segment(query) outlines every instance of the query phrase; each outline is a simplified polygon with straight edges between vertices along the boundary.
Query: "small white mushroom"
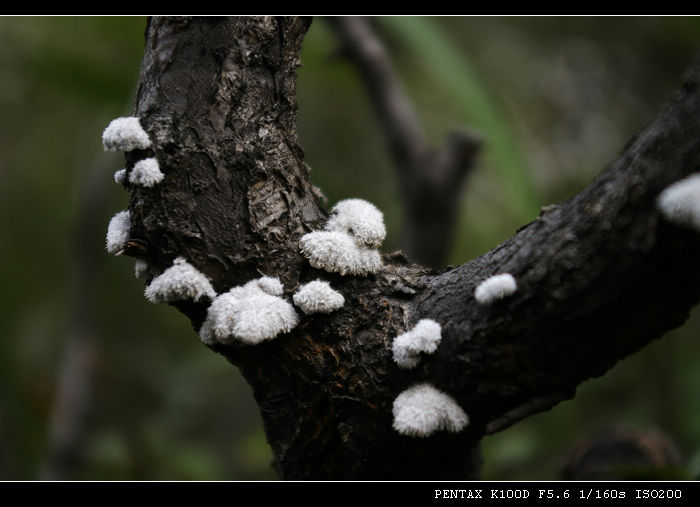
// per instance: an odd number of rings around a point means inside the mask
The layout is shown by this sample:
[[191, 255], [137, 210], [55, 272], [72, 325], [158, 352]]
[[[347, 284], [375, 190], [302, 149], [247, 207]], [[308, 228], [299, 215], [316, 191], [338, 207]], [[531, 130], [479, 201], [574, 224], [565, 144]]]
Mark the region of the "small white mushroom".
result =
[[159, 167], [159, 164], [156, 158], [147, 158], [137, 162], [132, 169], [129, 176], [129, 181], [133, 184], [146, 187], [151, 187], [163, 180], [164, 176]]
[[123, 184], [126, 178], [126, 169], [122, 168], [123, 169], [117, 170], [114, 174], [114, 181], [119, 184]]
[[298, 317], [291, 304], [279, 297], [265, 292], [260, 286], [277, 291], [276, 284], [272, 283], [268, 276], [262, 279], [254, 280], [242, 286], [234, 287], [228, 292], [219, 296], [213, 301], [208, 310], [207, 316], [200, 330], [200, 336], [203, 342], [210, 345], [216, 342], [229, 344], [237, 340], [247, 344], [257, 344], [275, 337], [279, 334], [291, 331], [297, 325]]
[[345, 301], [343, 295], [331, 288], [329, 282], [320, 280], [315, 280], [300, 287], [293, 297], [294, 304], [300, 308], [305, 314], [322, 313], [329, 313], [342, 307]]
[[136, 259], [134, 266], [134, 274], [137, 279], [145, 280], [150, 274], [150, 267], [146, 261], [142, 259]]
[[700, 173], [696, 173], [667, 187], [664, 191], [659, 194], [656, 203], [659, 210], [665, 219], [672, 223], [681, 226], [700, 230]]
[[173, 265], [151, 281], [145, 291], [145, 297], [152, 303], [165, 303], [186, 300], [198, 301], [205, 297], [212, 299], [216, 298], [216, 293], [207, 277], [190, 264], [183, 257], [179, 257], [174, 260]]
[[145, 149], [151, 147], [151, 142], [148, 135], [141, 125], [138, 117], [123, 117], [112, 120], [104, 130], [102, 138], [104, 149], [110, 151], [131, 151], [137, 149]]
[[284, 291], [283, 286], [279, 279], [275, 277], [270, 277], [264, 276], [260, 278], [249, 283], [249, 284], [253, 283], [257, 285], [261, 290], [267, 294], [274, 296], [282, 296]]
[[332, 209], [330, 217], [325, 226], [326, 230], [346, 233], [353, 237], [358, 246], [376, 248], [380, 246], [386, 235], [382, 212], [372, 204], [362, 199], [349, 199], [338, 202]]
[[475, 290], [475, 299], [481, 304], [490, 304], [496, 301], [504, 298], [516, 292], [517, 286], [515, 279], [510, 273], [504, 273], [490, 277], [479, 284]]
[[377, 250], [358, 247], [351, 236], [345, 233], [334, 231], [314, 231], [301, 237], [300, 246], [302, 252], [307, 258], [312, 266], [318, 269], [323, 269], [329, 272], [337, 272], [341, 274], [364, 275], [375, 272], [381, 267], [381, 256]]
[[393, 404], [393, 429], [404, 435], [418, 437], [426, 437], [437, 431], [445, 430], [456, 433], [464, 429], [469, 423], [469, 419], [467, 415], [452, 397], [440, 391], [428, 383], [414, 385], [401, 393], [395, 400]]
[[117, 254], [125, 247], [126, 243], [130, 238], [130, 217], [128, 209], [114, 215], [109, 223], [106, 238], [106, 251], [112, 254]]
[[441, 340], [441, 327], [436, 321], [429, 319], [422, 319], [409, 331], [398, 336], [394, 339], [392, 348], [394, 361], [402, 368], [414, 368], [419, 362], [421, 353], [433, 354], [436, 351]]

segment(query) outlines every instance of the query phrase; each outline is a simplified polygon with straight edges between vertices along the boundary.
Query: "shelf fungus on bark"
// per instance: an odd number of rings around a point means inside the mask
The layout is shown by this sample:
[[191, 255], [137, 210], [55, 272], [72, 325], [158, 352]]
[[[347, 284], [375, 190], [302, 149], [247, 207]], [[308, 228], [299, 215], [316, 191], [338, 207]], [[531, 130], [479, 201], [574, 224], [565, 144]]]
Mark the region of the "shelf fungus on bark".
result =
[[358, 247], [350, 236], [346, 233], [331, 231], [315, 231], [302, 236], [300, 243], [301, 251], [309, 261], [312, 267], [330, 272], [336, 272], [342, 275], [366, 275], [377, 271], [381, 266], [381, 258], [378, 250]]
[[124, 183], [126, 179], [126, 169], [122, 168], [123, 169], [117, 170], [114, 174], [114, 181], [119, 184], [124, 184]]
[[342, 275], [367, 275], [381, 269], [382, 262], [378, 249], [386, 234], [382, 213], [371, 204], [360, 199], [349, 199], [338, 203], [332, 210], [331, 216], [322, 231], [314, 231], [303, 236], [300, 241], [300, 249], [313, 267], [331, 272], [336, 272]]
[[151, 157], [137, 161], [130, 173], [129, 178], [130, 183], [141, 186], [147, 187], [151, 187], [159, 183], [163, 180], [164, 176], [160, 169], [159, 164], [156, 158]]
[[478, 303], [487, 305], [509, 296], [516, 292], [517, 286], [515, 278], [510, 273], [504, 273], [492, 276], [479, 284], [475, 290], [475, 297]]
[[121, 117], [112, 120], [103, 132], [102, 139], [105, 150], [112, 151], [131, 151], [137, 149], [145, 149], [151, 147], [151, 142], [147, 133], [142, 127], [138, 117]]
[[130, 216], [128, 210], [123, 210], [113, 216], [109, 223], [106, 238], [106, 249], [108, 253], [118, 255], [125, 246], [130, 237]]
[[264, 276], [260, 278], [250, 282], [245, 286], [256, 286], [265, 293], [272, 296], [277, 296], [279, 297], [283, 295], [284, 289], [283, 285], [279, 279], [275, 277], [270, 277]]
[[211, 345], [215, 343], [230, 344], [237, 341], [252, 345], [275, 338], [279, 334], [291, 331], [298, 324], [298, 317], [292, 305], [280, 297], [282, 293], [282, 286], [278, 279], [267, 277], [249, 282], [243, 286], [234, 287], [228, 292], [217, 296], [208, 309], [207, 316], [200, 330], [200, 337], [205, 344]]
[[379, 248], [386, 236], [386, 232], [382, 212], [372, 204], [362, 199], [349, 199], [338, 202], [331, 210], [331, 215], [325, 226], [326, 231], [343, 232], [351, 236], [359, 247]]
[[393, 428], [403, 435], [415, 437], [426, 437], [438, 431], [460, 432], [470, 423], [467, 415], [452, 397], [427, 383], [423, 383], [412, 386], [401, 393], [395, 400], [393, 404]]
[[343, 295], [331, 288], [330, 283], [326, 281], [316, 280], [301, 286], [298, 291], [294, 294], [293, 299], [294, 304], [302, 310], [305, 314], [322, 313], [329, 313], [343, 307], [345, 300]]
[[420, 360], [420, 353], [432, 354], [436, 351], [441, 340], [441, 326], [435, 321], [431, 319], [422, 319], [409, 331], [398, 336], [394, 339], [392, 348], [394, 361], [402, 368], [408, 369], [417, 366]]
[[680, 226], [694, 229], [700, 231], [700, 173], [696, 173], [672, 184], [659, 194], [656, 203], [659, 210], [665, 219], [672, 223]]
[[198, 301], [204, 298], [215, 299], [216, 293], [207, 277], [190, 264], [182, 257], [178, 257], [174, 261], [172, 266], [168, 268], [161, 274], [154, 278], [145, 290], [144, 294], [149, 301], [155, 303], [165, 303], [188, 300]]

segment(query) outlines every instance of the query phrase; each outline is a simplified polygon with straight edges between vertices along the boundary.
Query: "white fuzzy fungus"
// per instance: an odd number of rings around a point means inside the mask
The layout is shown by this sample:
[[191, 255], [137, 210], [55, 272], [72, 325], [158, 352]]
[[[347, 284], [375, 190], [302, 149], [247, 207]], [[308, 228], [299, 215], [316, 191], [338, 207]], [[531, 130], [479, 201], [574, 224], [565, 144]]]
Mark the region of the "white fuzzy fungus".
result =
[[469, 419], [467, 415], [452, 397], [440, 391], [431, 385], [425, 383], [415, 385], [401, 393], [395, 400], [393, 405], [394, 429], [404, 435], [418, 437], [426, 437], [437, 431], [444, 430], [452, 432], [458, 432], [464, 429], [469, 423]]
[[145, 280], [150, 274], [150, 267], [146, 261], [142, 259], [136, 259], [134, 266], [134, 274], [137, 279]]
[[294, 304], [300, 308], [305, 314], [322, 313], [329, 313], [342, 307], [345, 301], [343, 295], [331, 288], [329, 282], [319, 280], [315, 280], [300, 287], [293, 297]]
[[668, 221], [680, 226], [692, 228], [696, 230], [700, 230], [700, 173], [696, 173], [667, 187], [657, 198], [657, 206], [661, 213]]
[[346, 233], [353, 237], [358, 246], [376, 248], [380, 246], [386, 235], [382, 212], [372, 204], [362, 199], [349, 199], [338, 202], [332, 209], [330, 217], [325, 226], [326, 230]]
[[162, 181], [164, 177], [163, 173], [160, 171], [159, 164], [156, 158], [147, 158], [139, 161], [135, 164], [129, 176], [129, 181], [133, 184], [146, 187], [150, 187]]
[[263, 292], [269, 295], [276, 296], [282, 296], [284, 289], [282, 284], [278, 278], [264, 276], [249, 283], [245, 285], [247, 285], [252, 283], [257, 285]]
[[126, 178], [126, 169], [122, 168], [124, 169], [117, 170], [114, 174], [114, 181], [119, 184], [123, 184]]
[[205, 297], [212, 299], [216, 298], [216, 293], [207, 277], [190, 264], [183, 257], [179, 257], [174, 260], [173, 265], [155, 278], [145, 290], [145, 295], [148, 300], [154, 303], [165, 303], [186, 300], [198, 301]]
[[282, 333], [291, 331], [297, 324], [298, 318], [293, 306], [283, 299], [265, 292], [271, 288], [277, 292], [276, 284], [270, 282], [272, 278], [264, 277], [262, 279], [254, 280], [243, 286], [234, 287], [228, 292], [219, 296], [213, 301], [208, 310], [207, 316], [200, 330], [200, 336], [203, 342], [210, 345], [216, 342], [228, 344], [236, 340], [249, 344], [257, 344], [265, 340], [269, 340]]
[[151, 147], [151, 142], [147, 133], [142, 127], [138, 117], [123, 117], [112, 120], [103, 133], [102, 139], [105, 150], [114, 151], [131, 151], [137, 149], [145, 149]]
[[490, 277], [478, 285], [475, 291], [475, 297], [478, 302], [482, 304], [490, 304], [496, 301], [504, 298], [516, 292], [517, 286], [515, 279], [510, 273], [504, 273]]
[[333, 231], [315, 231], [303, 236], [300, 241], [301, 251], [307, 258], [312, 266], [318, 269], [323, 269], [329, 272], [337, 272], [341, 274], [364, 275], [375, 272], [381, 267], [381, 257], [378, 250], [358, 247], [352, 237], [343, 232]]
[[130, 238], [130, 216], [128, 210], [124, 210], [113, 216], [109, 223], [106, 238], [106, 251], [112, 254], [117, 254], [125, 247], [126, 243]]
[[441, 340], [441, 327], [436, 321], [429, 319], [422, 319], [409, 331], [396, 337], [393, 342], [393, 357], [395, 362], [402, 368], [413, 368], [420, 362], [420, 353], [426, 353], [431, 354], [436, 351]]
[[349, 199], [339, 202], [333, 207], [331, 215], [325, 226], [325, 230], [312, 232], [303, 236], [300, 241], [301, 252], [305, 255], [313, 267], [342, 274], [365, 275], [378, 271], [382, 265], [380, 253], [376, 249], [386, 236], [382, 213], [372, 203], [359, 199]]

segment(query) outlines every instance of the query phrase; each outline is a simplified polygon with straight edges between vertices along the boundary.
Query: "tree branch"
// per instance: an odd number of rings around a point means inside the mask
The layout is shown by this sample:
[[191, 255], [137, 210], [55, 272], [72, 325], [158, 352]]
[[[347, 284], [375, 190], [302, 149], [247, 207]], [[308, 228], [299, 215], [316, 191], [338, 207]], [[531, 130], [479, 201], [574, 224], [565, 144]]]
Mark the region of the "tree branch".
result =
[[[516, 406], [535, 406], [540, 398], [572, 396], [577, 385], [587, 379], [601, 375], [622, 358], [683, 323], [700, 297], [700, 267], [695, 259], [700, 250], [700, 237], [696, 232], [672, 226], [661, 220], [654, 202], [661, 191], [670, 184], [700, 169], [700, 93], [700, 61], [696, 61], [686, 76], [684, 84], [660, 116], [628, 143], [623, 153], [583, 191], [562, 205], [551, 207], [507, 241], [479, 259], [425, 280], [430, 289], [416, 299], [416, 314], [449, 323], [452, 340], [443, 343], [424, 372], [452, 393], [461, 392], [460, 401], [474, 413], [473, 422], [492, 433]], [[474, 287], [488, 276], [506, 271], [516, 277], [519, 288], [515, 295], [488, 308], [474, 303]]]
[[431, 149], [412, 105], [400, 82], [383, 45], [366, 19], [361, 17], [331, 17], [326, 20], [335, 30], [344, 47], [346, 53], [357, 68], [365, 84], [388, 141], [399, 177], [405, 213], [405, 220], [402, 233], [402, 247], [410, 259], [425, 266], [437, 268], [444, 266], [453, 242], [459, 201], [464, 179], [472, 167], [481, 143], [473, 134], [459, 130], [450, 131], [446, 144], [439, 150]]
[[[667, 109], [627, 146], [620, 158], [574, 199], [548, 210], [502, 245], [463, 266], [438, 273], [409, 263], [401, 254], [385, 255], [382, 270], [367, 276], [343, 276], [312, 268], [299, 253], [299, 236], [323, 225], [326, 215], [311, 184], [295, 134], [295, 70], [308, 20], [289, 18], [154, 18], [149, 25], [135, 113], [148, 132], [154, 147], [127, 155], [127, 169], [144, 156], [156, 156], [166, 179], [155, 188], [130, 187], [131, 235], [152, 267], [161, 272], [180, 254], [209, 277], [219, 295], [262, 274], [280, 277], [288, 300], [300, 284], [321, 277], [345, 297], [345, 306], [329, 315], [302, 315], [293, 331], [254, 346], [237, 343], [210, 347], [241, 368], [259, 404], [278, 472], [285, 479], [464, 479], [478, 476], [478, 441], [485, 435], [573, 394], [579, 382], [606, 372], [615, 362], [681, 323], [700, 295], [700, 269], [695, 261], [700, 250], [700, 236], [661, 222], [653, 201], [663, 188], [700, 167], [699, 63]], [[402, 436], [392, 428], [394, 398], [417, 382], [429, 382], [454, 397], [472, 422], [460, 433], [439, 432], [425, 439]], [[400, 369], [392, 359], [392, 340], [426, 316], [442, 324], [442, 341], [434, 355], [423, 357], [416, 369]], [[503, 272], [514, 274], [519, 287], [514, 296], [486, 307], [474, 302], [474, 287], [488, 276]], [[177, 304], [198, 331], [210, 303], [206, 300]]]

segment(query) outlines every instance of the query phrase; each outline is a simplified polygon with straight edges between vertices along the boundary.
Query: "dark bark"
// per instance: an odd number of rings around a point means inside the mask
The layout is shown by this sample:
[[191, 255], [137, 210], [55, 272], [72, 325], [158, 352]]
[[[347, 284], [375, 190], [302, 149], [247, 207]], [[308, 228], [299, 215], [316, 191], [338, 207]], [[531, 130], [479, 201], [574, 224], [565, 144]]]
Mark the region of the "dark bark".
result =
[[[153, 150], [166, 179], [153, 189], [130, 187], [133, 247], [128, 253], [145, 257], [160, 270], [181, 254], [211, 278], [219, 293], [264, 274], [281, 278], [289, 299], [299, 284], [319, 277], [328, 281], [347, 298], [344, 308], [329, 315], [303, 316], [294, 331], [256, 346], [218, 345], [212, 348], [241, 369], [259, 404], [278, 473], [288, 479], [463, 479], [477, 476], [476, 444], [484, 436], [573, 395], [578, 383], [607, 371], [615, 362], [682, 323], [700, 295], [700, 268], [692, 261], [700, 250], [699, 235], [661, 223], [653, 201], [663, 187], [700, 168], [700, 96], [698, 92], [700, 65], [696, 65], [667, 109], [626, 147], [621, 156], [584, 191], [566, 203], [547, 210], [503, 244], [473, 262], [438, 273], [409, 263], [402, 254], [385, 255], [383, 269], [367, 277], [340, 276], [313, 269], [298, 252], [299, 236], [322, 225], [327, 214], [311, 184], [295, 134], [295, 70], [308, 20], [291, 18], [154, 18], [149, 24], [136, 110], [154, 142]], [[392, 429], [392, 402], [403, 389], [424, 380], [454, 396], [472, 420], [460, 434], [440, 433], [425, 439], [401, 436]], [[443, 325], [443, 339], [438, 351], [411, 370], [400, 370], [391, 359], [392, 339], [426, 316]], [[486, 277], [506, 270], [517, 278], [520, 290], [511, 298], [488, 307], [477, 305], [472, 294], [476, 285]], [[208, 302], [177, 305], [199, 330]], [[147, 153], [130, 153], [128, 167]]]

